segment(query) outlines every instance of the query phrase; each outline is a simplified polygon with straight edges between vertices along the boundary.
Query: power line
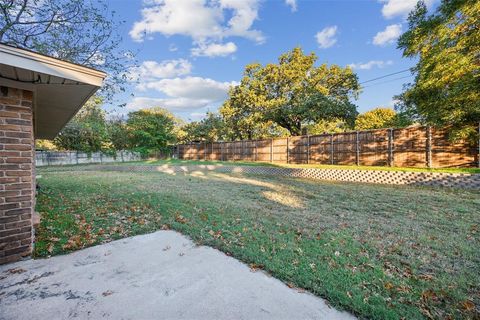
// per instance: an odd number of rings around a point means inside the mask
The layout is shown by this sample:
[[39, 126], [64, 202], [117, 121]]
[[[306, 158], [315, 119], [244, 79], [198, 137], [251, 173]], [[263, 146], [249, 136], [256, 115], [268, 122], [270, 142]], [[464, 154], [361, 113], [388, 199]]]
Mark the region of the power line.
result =
[[372, 87], [383, 84], [393, 82], [398, 80], [412, 77], [414, 75], [410, 75], [406, 76], [400, 77], [385, 81], [378, 83], [372, 84], [368, 86], [362, 87], [363, 88], [367, 88]]
[[388, 77], [399, 74], [409, 71], [410, 71], [410, 69], [407, 69], [392, 73], [386, 75], [371, 79], [366, 81], [360, 82], [360, 84], [363, 84], [371, 82]]

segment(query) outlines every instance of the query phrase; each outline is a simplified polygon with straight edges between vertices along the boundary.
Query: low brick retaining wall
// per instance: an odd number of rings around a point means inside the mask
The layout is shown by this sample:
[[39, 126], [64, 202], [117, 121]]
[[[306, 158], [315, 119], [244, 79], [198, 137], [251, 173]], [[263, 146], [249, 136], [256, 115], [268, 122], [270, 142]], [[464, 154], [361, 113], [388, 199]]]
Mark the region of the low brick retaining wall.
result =
[[95, 165], [82, 168], [82, 170], [121, 171], [179, 173], [190, 173], [198, 171], [211, 171], [225, 173], [240, 173], [249, 174], [272, 175], [333, 181], [367, 183], [397, 185], [408, 185], [461, 188], [480, 189], [480, 174], [445, 173], [433, 172], [415, 172], [368, 170], [334, 169], [298, 168], [284, 168], [261, 166], [236, 166], [208, 165], [174, 166], [168, 165], [154, 166], [150, 165], [140, 166], [124, 166]]

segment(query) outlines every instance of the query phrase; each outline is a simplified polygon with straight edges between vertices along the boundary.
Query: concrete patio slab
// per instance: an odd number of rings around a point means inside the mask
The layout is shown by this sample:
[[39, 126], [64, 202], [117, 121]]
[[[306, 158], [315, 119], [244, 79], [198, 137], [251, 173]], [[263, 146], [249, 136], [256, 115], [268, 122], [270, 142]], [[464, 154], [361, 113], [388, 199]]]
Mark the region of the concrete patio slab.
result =
[[323, 300], [308, 293], [302, 293], [288, 287], [280, 281], [261, 272], [252, 272], [248, 266], [210, 247], [197, 246], [185, 236], [173, 231], [160, 231], [155, 233], [128, 238], [89, 248], [70, 254], [47, 259], [22, 261], [0, 267], [0, 319], [192, 319], [354, 319], [353, 315], [330, 308]]

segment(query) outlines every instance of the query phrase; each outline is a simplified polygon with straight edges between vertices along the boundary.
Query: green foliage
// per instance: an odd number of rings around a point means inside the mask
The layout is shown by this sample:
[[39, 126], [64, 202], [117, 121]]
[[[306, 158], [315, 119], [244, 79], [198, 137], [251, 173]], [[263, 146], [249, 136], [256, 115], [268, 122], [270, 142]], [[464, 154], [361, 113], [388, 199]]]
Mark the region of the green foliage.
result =
[[102, 99], [98, 97], [94, 97], [88, 101], [85, 105], [65, 127], [61, 131], [54, 140], [54, 144], [61, 150], [76, 150], [89, 153], [102, 151], [103, 152], [109, 152], [111, 149], [105, 116], [105, 112], [101, 109]]
[[394, 128], [405, 127], [412, 124], [412, 121], [404, 114], [400, 113], [396, 113], [393, 109], [387, 108], [383, 108], [379, 107], [359, 115], [355, 121], [355, 129], [358, 130], [381, 129], [382, 128]]
[[339, 133], [344, 132], [350, 129], [348, 125], [345, 121], [338, 119], [332, 120], [321, 120], [315, 123], [306, 125], [305, 127], [308, 134], [311, 135], [317, 135], [327, 133]]
[[159, 107], [153, 107], [155, 108], [143, 109], [129, 113], [127, 123], [130, 145], [132, 149], [141, 153], [147, 155], [153, 152], [163, 152], [167, 150], [168, 146], [176, 142], [177, 138], [176, 132], [178, 127], [181, 125], [181, 121], [173, 116], [170, 112]]
[[181, 128], [183, 136], [181, 138], [181, 142], [204, 141], [211, 142], [213, 141], [226, 140], [226, 132], [227, 132], [224, 120], [219, 114], [208, 112], [205, 118], [199, 121], [194, 121], [189, 123], [185, 125]]
[[154, 152], [164, 153], [168, 151], [170, 145], [177, 142], [178, 137], [182, 135], [181, 129], [183, 122], [164, 109], [160, 108], [142, 109], [128, 114], [127, 120], [120, 116], [106, 120], [106, 113], [101, 109], [102, 98], [95, 97], [91, 99], [65, 127], [53, 141], [56, 148], [62, 150], [75, 150], [90, 153], [97, 152], [112, 153], [116, 150], [135, 150], [146, 156]]
[[122, 39], [118, 32], [121, 21], [115, 22], [114, 12], [109, 9], [108, 4], [105, 0], [88, 1], [80, 0], [1, 0], [0, 5], [0, 42], [15, 46], [32, 50], [64, 60], [99, 69], [107, 72], [108, 76], [101, 91], [103, 98], [112, 98], [115, 92], [124, 91], [125, 75], [129, 67], [135, 64], [134, 56], [131, 52], [121, 49]]
[[43, 151], [52, 150], [56, 150], [57, 148], [53, 142], [54, 141], [42, 139], [38, 139], [36, 140], [35, 141], [35, 149], [38, 150], [45, 150]]
[[476, 0], [443, 0], [433, 15], [427, 15], [426, 5], [420, 1], [415, 11], [410, 14], [409, 21], [409, 30], [401, 36], [398, 42], [398, 47], [402, 49], [405, 57], [418, 58], [418, 62], [415, 68], [416, 76], [414, 83], [406, 87], [406, 89], [399, 97], [400, 102], [397, 108], [410, 114], [417, 116], [420, 121], [436, 125], [443, 125], [453, 126], [452, 137], [463, 138], [473, 138], [476, 132], [475, 128], [480, 120], [480, 75], [479, 71], [480, 59], [480, 2]]
[[229, 98], [221, 108], [220, 112], [236, 136], [250, 139], [270, 131], [273, 125], [286, 129], [292, 135], [301, 135], [303, 126], [323, 120], [343, 119], [352, 125], [357, 113], [355, 105], [351, 104], [350, 99], [357, 97], [360, 89], [357, 77], [350, 68], [342, 68], [336, 65], [328, 66], [324, 64], [317, 67], [314, 65], [317, 59], [316, 54], [305, 55], [299, 47], [280, 56], [277, 64], [268, 64], [264, 66], [257, 63], [247, 65], [241, 82], [237, 87], [230, 89]]
[[125, 119], [122, 117], [114, 117], [107, 122], [107, 126], [109, 137], [112, 147], [116, 150], [125, 150], [129, 149], [128, 128]]

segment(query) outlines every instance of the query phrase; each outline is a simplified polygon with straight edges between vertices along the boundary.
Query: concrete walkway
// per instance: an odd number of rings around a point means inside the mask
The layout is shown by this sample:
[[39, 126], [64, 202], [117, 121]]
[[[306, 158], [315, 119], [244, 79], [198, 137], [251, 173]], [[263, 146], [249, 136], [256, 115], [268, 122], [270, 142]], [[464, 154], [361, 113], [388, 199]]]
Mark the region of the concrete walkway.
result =
[[307, 293], [302, 293], [261, 272], [252, 272], [249, 267], [215, 249], [195, 246], [189, 239], [174, 231], [160, 231], [151, 234], [133, 237], [93, 247], [67, 255], [41, 260], [31, 260], [0, 266], [0, 319], [216, 319], [355, 319], [350, 314], [328, 307], [323, 300]]

